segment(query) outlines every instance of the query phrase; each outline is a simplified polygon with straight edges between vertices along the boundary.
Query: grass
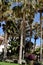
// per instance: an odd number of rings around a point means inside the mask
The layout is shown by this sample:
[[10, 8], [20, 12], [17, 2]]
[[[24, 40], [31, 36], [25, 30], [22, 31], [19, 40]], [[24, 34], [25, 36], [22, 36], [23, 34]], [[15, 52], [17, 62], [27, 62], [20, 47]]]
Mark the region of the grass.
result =
[[4, 62], [0, 62], [0, 65], [18, 65], [20, 64], [10, 63]]

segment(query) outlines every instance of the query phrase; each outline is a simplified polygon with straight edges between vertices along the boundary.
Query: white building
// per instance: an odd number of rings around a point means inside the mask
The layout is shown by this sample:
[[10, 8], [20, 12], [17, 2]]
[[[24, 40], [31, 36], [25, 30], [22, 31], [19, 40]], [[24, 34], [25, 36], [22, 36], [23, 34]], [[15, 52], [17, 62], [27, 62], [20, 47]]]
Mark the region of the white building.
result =
[[3, 40], [4, 42], [4, 37], [0, 36], [0, 52], [2, 52], [2, 50], [4, 47]]

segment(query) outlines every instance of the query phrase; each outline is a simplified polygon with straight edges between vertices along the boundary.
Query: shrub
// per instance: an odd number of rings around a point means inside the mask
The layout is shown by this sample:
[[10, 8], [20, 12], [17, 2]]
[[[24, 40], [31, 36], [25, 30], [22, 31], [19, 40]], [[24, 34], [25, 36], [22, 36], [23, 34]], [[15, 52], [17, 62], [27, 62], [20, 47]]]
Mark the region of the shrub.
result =
[[28, 57], [29, 60], [35, 60], [35, 55], [34, 54], [30, 54]]
[[25, 57], [25, 59], [31, 60], [35, 60], [36, 58], [34, 54], [26, 54]]
[[34, 64], [32, 65], [40, 65], [42, 64], [38, 62], [34, 62]]

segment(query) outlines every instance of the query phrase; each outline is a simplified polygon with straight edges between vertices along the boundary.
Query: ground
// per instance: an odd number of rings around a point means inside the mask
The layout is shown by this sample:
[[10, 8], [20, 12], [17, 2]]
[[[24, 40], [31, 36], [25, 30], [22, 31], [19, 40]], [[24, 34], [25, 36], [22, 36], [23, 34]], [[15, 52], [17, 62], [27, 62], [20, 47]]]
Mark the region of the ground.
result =
[[18, 64], [12, 63], [0, 62], [0, 65], [20, 65]]

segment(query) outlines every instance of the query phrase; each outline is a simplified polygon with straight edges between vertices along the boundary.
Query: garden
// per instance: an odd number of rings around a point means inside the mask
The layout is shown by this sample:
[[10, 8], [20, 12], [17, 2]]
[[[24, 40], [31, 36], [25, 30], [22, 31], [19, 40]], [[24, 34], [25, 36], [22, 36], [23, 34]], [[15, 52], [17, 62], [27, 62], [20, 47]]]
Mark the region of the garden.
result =
[[[4, 45], [4, 49], [3, 47], [2, 52], [0, 52], [0, 65], [42, 65], [43, 59], [43, 42], [42, 44], [43, 38], [43, 0], [0, 0], [0, 28], [2, 28], [3, 33], [2, 38], [3, 36], [3, 41], [1, 37], [0, 42], [1, 40], [0, 45]], [[39, 14], [40, 20], [37, 22], [34, 21], [35, 17], [35, 16], [38, 12], [40, 15]], [[40, 47], [39, 45], [37, 49], [37, 44], [36, 43], [39, 38], [40, 40]], [[32, 41], [33, 38], [33, 43]]]

